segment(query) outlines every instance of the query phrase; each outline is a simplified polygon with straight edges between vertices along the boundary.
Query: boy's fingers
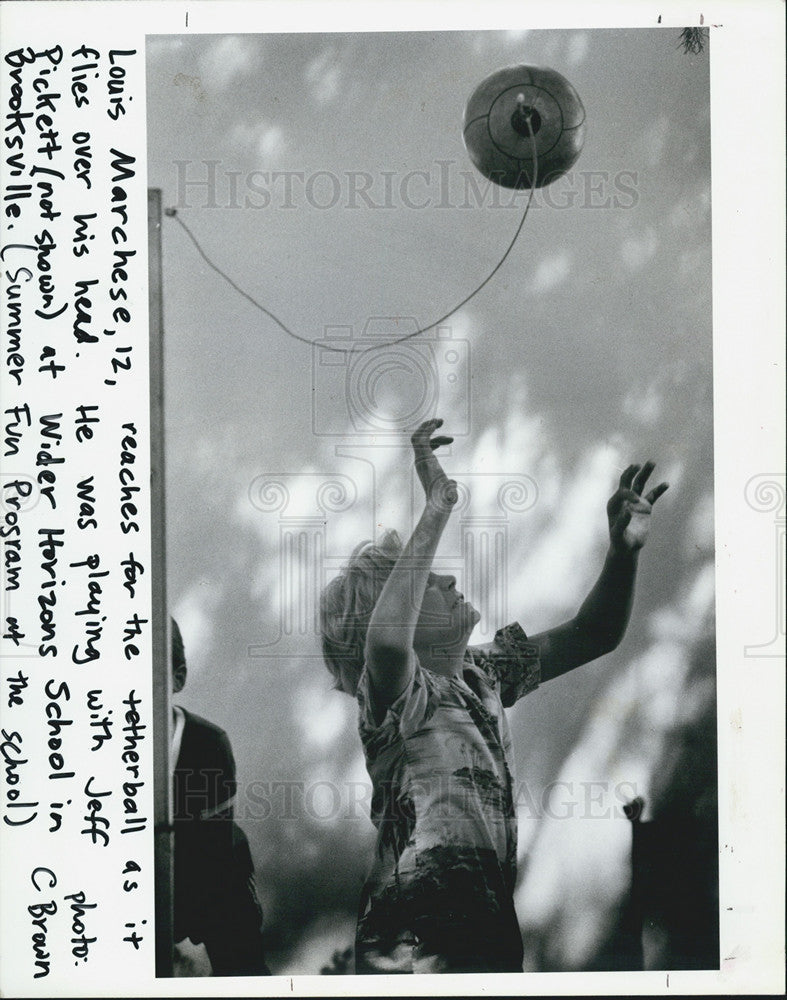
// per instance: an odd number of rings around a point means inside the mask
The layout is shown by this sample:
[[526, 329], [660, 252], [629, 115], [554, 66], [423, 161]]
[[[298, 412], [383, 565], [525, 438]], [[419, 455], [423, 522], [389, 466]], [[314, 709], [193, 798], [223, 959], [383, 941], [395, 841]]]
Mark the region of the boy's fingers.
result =
[[431, 439], [429, 443], [432, 450], [434, 450], [439, 447], [443, 445], [448, 445], [452, 443], [454, 439], [448, 436], [442, 436]]
[[621, 489], [629, 489], [636, 474], [640, 467], [637, 465], [629, 465], [620, 476], [619, 485]]
[[637, 493], [641, 493], [645, 485], [655, 466], [655, 462], [651, 461], [647, 461], [634, 478], [632, 485], [632, 487]]
[[423, 444], [428, 437], [443, 423], [442, 419], [436, 418], [424, 422], [411, 434], [411, 442], [414, 444]]
[[652, 506], [656, 502], [663, 493], [669, 488], [669, 483], [663, 482], [649, 492], [645, 498]]

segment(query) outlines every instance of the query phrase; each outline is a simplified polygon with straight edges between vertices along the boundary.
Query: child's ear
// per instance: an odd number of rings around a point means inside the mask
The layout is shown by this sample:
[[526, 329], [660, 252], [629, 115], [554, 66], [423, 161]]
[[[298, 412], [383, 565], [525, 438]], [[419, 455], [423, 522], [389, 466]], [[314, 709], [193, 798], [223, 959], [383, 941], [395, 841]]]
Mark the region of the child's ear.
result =
[[173, 692], [175, 694], [179, 693], [185, 685], [187, 673], [186, 663], [183, 663], [173, 668], [172, 676]]

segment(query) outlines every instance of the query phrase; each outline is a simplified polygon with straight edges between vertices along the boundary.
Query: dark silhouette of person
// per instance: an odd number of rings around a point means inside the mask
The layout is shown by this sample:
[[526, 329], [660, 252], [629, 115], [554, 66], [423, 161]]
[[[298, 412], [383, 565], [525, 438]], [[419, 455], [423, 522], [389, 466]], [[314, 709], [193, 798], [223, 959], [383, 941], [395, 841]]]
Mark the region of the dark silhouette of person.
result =
[[[188, 938], [195, 944], [204, 943], [215, 976], [270, 975], [264, 956], [262, 930], [263, 916], [254, 881], [254, 869], [247, 838], [234, 819], [234, 804], [237, 786], [235, 764], [229, 737], [220, 727], [178, 706], [174, 706], [172, 755], [174, 835], [174, 942]], [[179, 693], [185, 685], [187, 670], [183, 640], [177, 623], [172, 619], [171, 659], [173, 694]]]

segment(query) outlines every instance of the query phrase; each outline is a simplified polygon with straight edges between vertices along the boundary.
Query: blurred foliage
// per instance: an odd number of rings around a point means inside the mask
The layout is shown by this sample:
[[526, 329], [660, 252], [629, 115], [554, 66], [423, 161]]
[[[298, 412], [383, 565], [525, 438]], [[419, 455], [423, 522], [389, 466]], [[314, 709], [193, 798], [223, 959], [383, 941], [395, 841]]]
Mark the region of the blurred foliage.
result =
[[682, 30], [679, 43], [683, 48], [684, 52], [688, 54], [698, 54], [703, 52], [708, 38], [708, 29], [701, 27], [687, 27]]
[[343, 950], [337, 948], [333, 953], [330, 963], [323, 966], [320, 971], [320, 975], [349, 975], [354, 973], [354, 951], [353, 946], [349, 946]]

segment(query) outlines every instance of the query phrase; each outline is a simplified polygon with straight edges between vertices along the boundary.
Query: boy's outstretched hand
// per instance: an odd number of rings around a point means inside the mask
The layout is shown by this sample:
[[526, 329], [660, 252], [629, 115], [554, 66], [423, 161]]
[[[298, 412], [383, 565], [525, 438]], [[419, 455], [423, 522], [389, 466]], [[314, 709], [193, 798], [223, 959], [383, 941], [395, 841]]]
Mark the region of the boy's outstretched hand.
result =
[[655, 466], [655, 462], [649, 461], [642, 465], [630, 465], [621, 475], [618, 488], [608, 502], [607, 511], [612, 548], [619, 552], [635, 552], [645, 544], [650, 526], [650, 517], [653, 505], [668, 488], [668, 484], [663, 482], [650, 490], [643, 497], [642, 492]]
[[448, 478], [434, 453], [435, 448], [453, 443], [453, 438], [448, 436], [431, 437], [443, 423], [442, 419], [432, 419], [422, 423], [411, 436], [411, 443], [414, 451], [415, 467], [429, 505], [441, 512], [448, 513], [457, 502], [458, 496], [456, 482]]

